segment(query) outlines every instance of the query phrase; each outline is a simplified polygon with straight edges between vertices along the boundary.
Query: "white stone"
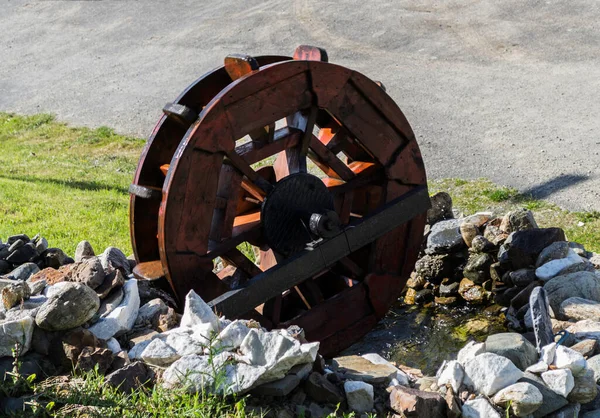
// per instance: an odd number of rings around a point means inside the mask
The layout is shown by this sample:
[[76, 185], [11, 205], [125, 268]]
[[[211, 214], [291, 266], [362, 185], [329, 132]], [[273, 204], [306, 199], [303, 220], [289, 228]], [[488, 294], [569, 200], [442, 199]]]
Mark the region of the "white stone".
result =
[[244, 339], [250, 331], [244, 321], [239, 320], [235, 320], [219, 333], [218, 335], [212, 343], [212, 347], [219, 350], [234, 351], [240, 347]]
[[0, 357], [8, 356], [12, 356], [17, 344], [19, 344], [19, 355], [25, 354], [30, 349], [34, 325], [34, 319], [30, 316], [25, 316], [24, 318], [13, 321], [8, 321], [0, 323]]
[[92, 325], [89, 329], [97, 338], [107, 340], [112, 337], [123, 333], [132, 329], [135, 323], [140, 305], [140, 301], [137, 283], [137, 279], [128, 279], [123, 286], [124, 297], [120, 304], [104, 318], [100, 318], [96, 323]]
[[453, 361], [446, 362], [442, 365], [437, 374], [438, 379], [437, 383], [440, 388], [448, 384], [452, 387], [454, 393], [459, 393], [459, 389], [462, 383], [464, 376], [464, 370], [461, 364], [455, 360], [451, 360]]
[[566, 329], [566, 331], [573, 335], [577, 340], [590, 339], [600, 340], [600, 322], [596, 321], [588, 320], [583, 320], [577, 322]]
[[47, 286], [43, 292], [44, 295], [49, 299], [53, 296], [62, 292], [62, 290], [71, 286], [69, 283], [71, 282], [60, 282], [56, 283], [53, 285]]
[[140, 358], [145, 362], [153, 365], [166, 367], [182, 357], [176, 352], [176, 350], [170, 346], [160, 338], [154, 338], [143, 351]]
[[378, 364], [385, 365], [392, 367], [394, 367], [397, 371], [395, 378], [398, 383], [398, 385], [407, 386], [409, 385], [409, 379], [408, 375], [399, 369], [390, 362], [378, 354], [376, 353], [368, 353], [361, 356], [374, 364]]
[[467, 386], [471, 386], [478, 392], [487, 396], [491, 396], [501, 389], [509, 385], [516, 383], [524, 374], [507, 358], [491, 353], [483, 353], [468, 361], [464, 366], [465, 375], [464, 382]]
[[558, 276], [562, 271], [571, 266], [576, 264], [583, 263], [585, 260], [578, 255], [570, 248], [567, 257], [559, 259], [555, 259], [548, 262], [544, 264], [536, 269], [535, 273], [538, 278], [543, 281], [547, 281], [554, 277]]
[[162, 379], [162, 384], [165, 388], [170, 389], [182, 387], [190, 392], [202, 392], [205, 386], [211, 384], [214, 380], [214, 375], [209, 360], [209, 356], [191, 355], [183, 357], [176, 361], [167, 368], [163, 374]]
[[128, 357], [132, 360], [141, 359], [141, 356], [146, 347], [151, 343], [152, 339], [150, 339], [138, 343], [133, 346], [128, 352]]
[[540, 374], [548, 370], [549, 366], [546, 362], [545, 362], [541, 360], [536, 363], [530, 366], [526, 369], [526, 372], [528, 372], [536, 374]]
[[578, 297], [571, 297], [561, 302], [559, 312], [563, 319], [579, 321], [580, 320], [587, 320], [600, 321], [600, 303], [598, 302]]
[[557, 370], [550, 370], [546, 372], [542, 373], [541, 377], [548, 388], [554, 392], [566, 398], [571, 391], [574, 387], [574, 379], [572, 373], [569, 369], [559, 369]]
[[344, 389], [349, 408], [359, 413], [370, 412], [373, 410], [374, 402], [374, 389], [372, 385], [368, 383], [360, 381], [346, 381], [344, 384]]
[[572, 373], [576, 376], [580, 374], [585, 369], [587, 364], [585, 359], [581, 353], [565, 346], [560, 345], [556, 348], [556, 352], [553, 364], [560, 369], [570, 369]]
[[217, 316], [203, 299], [192, 290], [186, 295], [184, 311], [181, 321], [181, 327], [189, 327], [191, 328], [199, 324], [211, 324], [213, 331], [218, 333], [220, 331], [219, 327], [220, 323]]
[[557, 346], [558, 345], [554, 342], [542, 347], [540, 355], [540, 360], [549, 365], [553, 364], [555, 357]]
[[502, 418], [501, 416], [485, 398], [480, 398], [472, 400], [467, 400], [463, 405], [461, 410], [463, 418]]
[[463, 367], [466, 363], [468, 361], [480, 354], [485, 353], [485, 343], [478, 343], [474, 341], [470, 341], [457, 353], [457, 360]]
[[206, 345], [194, 338], [194, 334], [191, 330], [180, 327], [166, 332], [156, 337], [156, 339], [161, 339], [168, 345], [175, 350], [178, 355], [182, 357], [187, 355], [203, 353]]
[[122, 351], [122, 349], [118, 341], [114, 338], [111, 338], [106, 341], [107, 345], [107, 348], [115, 354], [121, 351]]
[[494, 403], [503, 407], [509, 404], [514, 414], [518, 417], [523, 417], [533, 413], [543, 404], [543, 396], [539, 389], [530, 383], [520, 382], [507, 387], [501, 390], [494, 396], [493, 401]]

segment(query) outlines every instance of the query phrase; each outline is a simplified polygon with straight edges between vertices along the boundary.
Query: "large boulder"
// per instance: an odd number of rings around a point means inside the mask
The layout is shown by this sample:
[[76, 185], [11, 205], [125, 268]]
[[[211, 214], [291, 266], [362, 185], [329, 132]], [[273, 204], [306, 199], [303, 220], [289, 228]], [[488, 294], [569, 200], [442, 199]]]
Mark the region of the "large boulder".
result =
[[533, 414], [534, 418], [540, 418], [545, 417], [553, 412], [558, 410], [568, 404], [567, 399], [551, 390], [545, 385], [542, 379], [534, 374], [527, 372], [524, 375], [519, 381], [529, 383], [536, 387], [542, 395], [543, 399], [543, 403]]
[[520, 370], [524, 370], [536, 362], [538, 358], [537, 351], [534, 345], [531, 343], [519, 333], [501, 333], [492, 335], [486, 339], [485, 348], [486, 352], [496, 354], [510, 359]]
[[519, 382], [500, 390], [493, 398], [494, 403], [503, 407], [509, 406], [515, 416], [522, 417], [527, 416], [539, 409], [543, 402], [543, 398], [542, 394], [536, 386], [526, 382]]
[[428, 254], [442, 254], [451, 253], [466, 246], [459, 228], [463, 220], [453, 219], [446, 220], [441, 221], [432, 226], [431, 231], [427, 239], [427, 247], [425, 251]]
[[439, 393], [422, 391], [401, 386], [394, 386], [390, 394], [390, 406], [395, 412], [403, 416], [422, 418], [447, 418], [448, 406], [445, 400]]
[[567, 320], [574, 320], [576, 321], [589, 319], [590, 320], [596, 320], [600, 319], [600, 302], [598, 302], [578, 297], [572, 297], [565, 300], [560, 304], [559, 315]]
[[91, 319], [97, 311], [100, 305], [100, 301], [97, 295], [92, 289], [85, 285], [78, 283], [63, 282], [52, 287], [58, 287], [58, 289], [48, 293], [48, 299], [40, 308], [36, 316], [36, 324], [41, 328], [51, 331], [57, 331], [71, 329], [82, 325]]
[[502, 356], [492, 353], [484, 353], [475, 357], [467, 362], [464, 367], [465, 373], [464, 384], [487, 396], [493, 395], [501, 389], [517, 382], [523, 376], [523, 372], [518, 369], [510, 360]]
[[571, 297], [578, 297], [598, 302], [600, 301], [600, 277], [594, 273], [583, 271], [557, 276], [545, 283], [544, 287], [551, 307], [554, 312], [560, 312], [560, 306], [562, 302]]
[[538, 257], [542, 250], [554, 242], [559, 241], [565, 241], [565, 235], [563, 230], [559, 228], [544, 228], [542, 229], [527, 229], [511, 233], [499, 252], [498, 257], [502, 267], [508, 270], [517, 270], [523, 268], [527, 268], [534, 267]]

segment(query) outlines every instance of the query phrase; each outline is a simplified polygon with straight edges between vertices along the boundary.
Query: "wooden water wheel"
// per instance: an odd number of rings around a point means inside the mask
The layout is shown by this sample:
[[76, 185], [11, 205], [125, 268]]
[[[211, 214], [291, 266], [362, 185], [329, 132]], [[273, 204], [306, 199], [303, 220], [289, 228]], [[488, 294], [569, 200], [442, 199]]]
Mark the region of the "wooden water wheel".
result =
[[144, 150], [131, 187], [131, 237], [138, 265], [133, 273], [140, 279], [155, 279], [165, 275], [180, 301], [192, 288], [220, 313], [228, 317], [254, 318], [268, 329], [296, 324], [304, 329], [308, 340], [321, 341], [321, 353], [333, 354], [350, 345], [371, 329], [397, 299], [414, 265], [421, 243], [429, 201], [425, 171], [415, 137], [405, 117], [381, 86], [359, 73], [327, 62], [327, 54], [320, 48], [298, 46], [293, 58], [276, 56], [228, 56], [225, 65], [201, 77], [173, 103], [168, 103]]

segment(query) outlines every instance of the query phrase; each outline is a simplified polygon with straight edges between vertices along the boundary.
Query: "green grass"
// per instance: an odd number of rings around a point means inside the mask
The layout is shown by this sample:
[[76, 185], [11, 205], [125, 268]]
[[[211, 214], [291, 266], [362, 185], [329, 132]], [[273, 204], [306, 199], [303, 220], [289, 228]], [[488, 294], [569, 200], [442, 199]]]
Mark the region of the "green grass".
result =
[[523, 207], [533, 211], [537, 222], [540, 227], [559, 227], [564, 230], [569, 240], [581, 243], [590, 251], [600, 252], [600, 212], [596, 211], [588, 212], [572, 212], [564, 210], [549, 202], [535, 199], [530, 196], [520, 194], [514, 189], [498, 186], [485, 179], [473, 180], [451, 179], [429, 181], [430, 194], [442, 191], [446, 191], [452, 196], [454, 207], [462, 211], [467, 215], [480, 211], [493, 211], [495, 215], [502, 215], [511, 210]]
[[78, 242], [84, 239], [89, 240], [98, 252], [109, 246], [117, 246], [127, 253], [131, 252], [128, 228], [128, 190], [144, 141], [139, 139], [118, 135], [110, 128], [102, 127], [95, 129], [69, 127], [62, 123], [56, 122], [51, 115], [18, 116], [0, 112], [0, 238], [5, 239], [10, 235], [24, 233], [32, 236], [39, 232], [48, 239], [51, 246], [58, 247], [72, 255]]

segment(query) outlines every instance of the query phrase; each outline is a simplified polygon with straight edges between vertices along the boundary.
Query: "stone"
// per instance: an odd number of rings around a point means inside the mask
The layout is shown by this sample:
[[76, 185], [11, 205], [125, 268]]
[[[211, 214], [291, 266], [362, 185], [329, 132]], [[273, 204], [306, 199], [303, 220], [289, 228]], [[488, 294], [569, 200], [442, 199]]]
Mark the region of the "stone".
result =
[[[285, 376], [290, 369], [297, 364], [312, 363], [316, 360], [319, 344], [318, 342], [314, 343], [301, 344], [299, 341], [291, 337], [284, 331], [265, 332], [259, 329], [252, 328], [243, 341], [239, 349], [239, 353], [246, 358], [251, 365], [260, 366], [264, 368], [260, 376], [260, 383], [279, 379]], [[250, 370], [253, 374], [256, 371]]]
[[482, 253], [478, 254], [472, 254], [469, 258], [463, 272], [464, 277], [465, 277], [476, 283], [480, 284], [490, 279], [490, 267], [494, 262], [494, 261], [491, 255], [486, 253]]
[[454, 306], [458, 304], [459, 300], [456, 296], [451, 296], [447, 297], [436, 297], [434, 298], [434, 302], [439, 305], [450, 306]]
[[536, 418], [542, 418], [553, 412], [558, 410], [568, 404], [568, 401], [563, 397], [557, 394], [548, 388], [540, 377], [528, 372], [525, 372], [523, 378], [518, 381], [532, 384], [539, 390], [543, 397], [543, 403], [532, 415]]
[[154, 328], [158, 325], [158, 319], [160, 315], [168, 312], [168, 307], [162, 299], [156, 298], [149, 301], [140, 307], [136, 320], [135, 325], [138, 326], [149, 325]]
[[522, 208], [510, 212], [505, 215], [500, 226], [500, 229], [505, 232], [508, 233], [530, 229], [539, 228], [534, 218], [533, 213], [529, 210]]
[[598, 394], [598, 390], [594, 376], [594, 372], [587, 368], [584, 372], [577, 376], [574, 376], [574, 386], [567, 398], [572, 403], [586, 404], [594, 400]]
[[436, 375], [438, 377], [437, 384], [441, 387], [446, 385], [450, 385], [454, 393], [458, 393], [460, 387], [461, 387], [464, 376], [464, 370], [461, 364], [457, 360], [453, 360], [445, 363], [441, 366]]
[[433, 290], [430, 288], [425, 288], [427, 289], [422, 289], [416, 292], [414, 299], [417, 304], [424, 304], [433, 301], [435, 298]]
[[501, 389], [516, 382], [523, 376], [523, 372], [518, 369], [510, 360], [506, 358], [493, 353], [486, 352], [481, 354], [466, 362], [464, 366], [465, 374], [464, 383], [468, 386], [473, 387], [476, 391], [487, 396], [491, 396]]
[[545, 291], [543, 287], [535, 287], [532, 291], [529, 298], [529, 303], [531, 315], [532, 327], [534, 331], [537, 352], [540, 352], [543, 347], [554, 341], [554, 334], [551, 320], [549, 312], [550, 308], [548, 299]]
[[335, 385], [330, 382], [323, 376], [318, 373], [314, 372], [309, 375], [309, 376], [305, 383], [304, 388], [307, 395], [316, 402], [323, 403], [338, 404], [344, 400], [344, 395]]
[[457, 354], [457, 362], [463, 366], [470, 360], [476, 357], [476, 356], [485, 352], [485, 343], [479, 343], [474, 341], [469, 341]]
[[16, 234], [18, 235], [13, 235], [9, 237], [8, 238], [6, 244], [9, 246], [20, 240], [24, 243], [30, 242], [30, 238], [25, 234]]
[[548, 365], [550, 365], [554, 363], [556, 354], [557, 344], [553, 342], [543, 347], [542, 348], [540, 354], [540, 361], [542, 361]]
[[593, 371], [595, 381], [598, 382], [600, 381], [600, 355], [597, 355], [592, 357], [587, 360], [587, 365], [589, 369]]
[[435, 283], [440, 283], [444, 278], [449, 277], [452, 273], [452, 264], [448, 255], [426, 255], [415, 262], [415, 271], [417, 275], [428, 281]]
[[572, 250], [570, 248], [567, 257], [559, 259], [552, 260], [542, 265], [535, 270], [535, 274], [540, 280], [547, 281], [554, 277], [571, 272], [585, 270], [585, 266], [580, 266], [575, 269], [575, 265], [580, 264], [584, 264], [586, 260], [584, 260]]
[[46, 281], [38, 281], [33, 283], [29, 282], [28, 283], [28, 284], [30, 291], [31, 296], [35, 296], [38, 295], [44, 291], [47, 285]]
[[514, 415], [518, 417], [523, 417], [533, 413], [543, 404], [543, 395], [534, 385], [524, 382], [520, 382], [509, 386], [501, 390], [494, 396], [493, 401], [495, 404], [504, 408], [509, 405]]
[[28, 282], [33, 283], [40, 281], [45, 281], [49, 285], [53, 285], [57, 283], [68, 281], [70, 277], [70, 271], [66, 271], [65, 269], [57, 269], [50, 267], [48, 267], [34, 274], [29, 278]]
[[414, 388], [424, 391], [429, 392], [438, 392], [439, 388], [437, 384], [437, 378], [433, 377], [425, 376], [423, 376], [416, 380], [416, 381], [414, 385]]
[[508, 234], [503, 231], [497, 226], [491, 223], [485, 226], [483, 236], [491, 242], [495, 246], [501, 245], [507, 238]]
[[459, 284], [458, 282], [453, 282], [451, 283], [444, 283], [440, 284], [439, 291], [439, 293], [441, 297], [445, 297], [454, 296], [458, 294]]
[[157, 338], [161, 339], [176, 351], [181, 357], [192, 354], [200, 354], [204, 352], [208, 341], [200, 337], [194, 331], [187, 328], [177, 328], [161, 334]]
[[160, 332], [164, 332], [171, 329], [177, 327], [180, 321], [179, 316], [174, 309], [169, 307], [167, 313], [163, 314], [159, 316], [157, 328]]
[[344, 389], [348, 406], [352, 410], [359, 413], [368, 412], [372, 412], [374, 405], [374, 389], [372, 385], [361, 381], [346, 381], [344, 384]]
[[526, 339], [521, 334], [515, 333], [501, 333], [497, 334], [491, 335], [486, 339], [485, 346], [486, 352], [496, 354], [508, 358], [516, 366], [521, 370], [523, 370], [537, 362], [537, 352], [535, 347]]
[[3, 259], [2, 259], [1, 255], [2, 251], [3, 251], [1, 245], [0, 248], [0, 275], [2, 275], [11, 271], [11, 267], [10, 263], [9, 263]]
[[[7, 258], [6, 256], [6, 261], [13, 264], [21, 264], [26, 262], [37, 256], [37, 251], [36, 253], [35, 245], [31, 243], [28, 243], [13, 250], [11, 250], [12, 246], [8, 250], [12, 252]], [[16, 242], [13, 246], [17, 244]]]
[[111, 338], [106, 341], [107, 348], [115, 354], [116, 354], [123, 350], [122, 349], [118, 341], [114, 338]]
[[264, 396], [283, 397], [289, 394], [300, 384], [301, 380], [298, 376], [291, 374], [281, 379], [263, 384], [255, 388], [251, 392], [251, 394], [257, 396]]
[[64, 251], [59, 248], [48, 248], [43, 254], [43, 258], [46, 266], [58, 269], [62, 266], [69, 263], [67, 261], [72, 261], [64, 252]]
[[97, 366], [99, 374], [105, 374], [110, 367], [115, 357], [111, 350], [104, 348], [84, 347], [77, 358], [77, 362], [75, 368], [78, 370], [86, 372], [94, 370]]
[[452, 209], [452, 200], [449, 194], [445, 192], [439, 192], [430, 197], [432, 206], [427, 212], [427, 222], [429, 225], [433, 225], [442, 220], [454, 218], [454, 215]]
[[126, 280], [120, 270], [114, 270], [110, 272], [104, 277], [102, 282], [95, 290], [101, 300], [105, 299], [113, 290], [119, 287], [123, 286]]
[[501, 416], [485, 398], [476, 398], [478, 399], [468, 400], [463, 404], [461, 412], [463, 418], [502, 418]]
[[85, 240], [84, 240], [80, 242], [79, 242], [76, 248], [75, 253], [74, 259], [76, 263], [80, 262], [90, 257], [96, 256], [95, 255], [94, 250], [89, 242]]
[[120, 392], [128, 394], [136, 390], [150, 382], [152, 379], [152, 373], [144, 363], [140, 362], [135, 362], [122, 368], [117, 370], [106, 376], [105, 380], [105, 384], [112, 387], [117, 388]]
[[14, 283], [3, 288], [1, 292], [2, 306], [3, 304], [4, 309], [8, 310], [17, 305], [22, 303], [26, 300], [31, 296], [31, 292], [29, 286], [23, 281], [15, 281]]
[[332, 360], [332, 366], [335, 371], [343, 375], [347, 379], [357, 381], [362, 381], [374, 384], [385, 384], [390, 382], [392, 378], [395, 378], [399, 370], [389, 363], [387, 364], [375, 364], [361, 356], [350, 355], [352, 356], [337, 357]]
[[99, 257], [102, 267], [106, 270], [116, 269], [120, 270], [127, 277], [131, 272], [129, 261], [123, 252], [117, 248], [113, 247], [108, 247]]
[[549, 369], [549, 365], [545, 362], [540, 360], [536, 363], [528, 367], [528, 368], [524, 371], [536, 374], [540, 374], [548, 370]]
[[119, 306], [123, 300], [125, 293], [122, 287], [117, 287], [110, 292], [101, 302], [100, 308], [98, 310], [98, 316], [102, 318], [105, 317], [115, 310]]
[[13, 349], [20, 355], [25, 354], [31, 347], [32, 336], [34, 327], [34, 321], [32, 317], [27, 316], [19, 320], [0, 322], [0, 358], [6, 356], [13, 356]]
[[416, 297], [417, 292], [415, 289], [411, 288], [407, 289], [404, 299], [405, 304], [410, 305], [415, 305], [416, 303], [415, 299]]
[[413, 289], [418, 290], [422, 289], [426, 282], [426, 280], [421, 276], [413, 272], [408, 280], [406, 284], [407, 287]]
[[570, 248], [568, 242], [564, 241], [557, 241], [544, 248], [537, 258], [535, 266], [537, 268], [553, 260], [565, 258], [568, 256]]
[[133, 279], [128, 279], [123, 286], [124, 297], [119, 306], [105, 316], [101, 318], [88, 329], [99, 338], [105, 340], [122, 333], [131, 329], [135, 323], [139, 308], [140, 302], [137, 284], [137, 280]]
[[565, 236], [563, 230], [559, 228], [545, 228], [541, 229], [531, 229], [523, 230], [511, 233], [504, 244], [505, 250], [497, 256], [502, 266], [509, 270], [517, 270], [523, 268], [529, 268], [534, 266], [541, 251], [554, 242], [559, 241], [565, 241]]
[[595, 409], [597, 410], [590, 411], [583, 413], [584, 414], [579, 416], [582, 418], [600, 418], [600, 409]]
[[205, 301], [192, 290], [186, 295], [184, 311], [181, 321], [181, 327], [192, 327], [198, 324], [210, 324], [212, 327], [212, 331], [219, 332], [220, 328], [219, 319]]
[[570, 347], [573, 350], [577, 351], [585, 357], [589, 357], [593, 356], [596, 352], [597, 348], [597, 341], [593, 339], [586, 339], [577, 343]]
[[23, 264], [22, 264], [10, 272], [7, 276], [13, 280], [24, 281], [28, 280], [32, 275], [40, 271], [39, 267], [34, 263], [28, 262]]
[[445, 254], [454, 252], [463, 248], [465, 244], [459, 229], [462, 220], [451, 219], [438, 222], [432, 226], [430, 235], [428, 236], [427, 241], [426, 254]]
[[563, 301], [561, 304], [558, 312], [561, 318], [568, 320], [572, 320], [576, 321], [588, 319], [591, 320], [600, 320], [600, 303], [592, 300], [585, 299], [578, 297], [572, 297]]
[[389, 367], [393, 367], [396, 371], [395, 379], [399, 384], [405, 386], [409, 385], [409, 378], [407, 374], [403, 371], [394, 366], [393, 364], [378, 354], [376, 353], [368, 353], [362, 355], [363, 358], [369, 361], [374, 364], [385, 365]]
[[[562, 327], [561, 328], [566, 330], [573, 337], [577, 340], [590, 339], [600, 340], [600, 322], [596, 321], [588, 320], [582, 320], [575, 323], [571, 322], [562, 322]], [[566, 328], [564, 327], [566, 324]]]
[[559, 395], [566, 398], [574, 387], [574, 380], [572, 372], [568, 369], [559, 369], [555, 370], [550, 370], [546, 372], [542, 373], [541, 377], [547, 387]]
[[438, 393], [422, 391], [402, 386], [396, 386], [391, 390], [389, 398], [391, 409], [402, 416], [424, 418], [447, 418], [448, 405], [442, 396]]
[[477, 285], [472, 281], [464, 277], [459, 284], [459, 293], [462, 298], [472, 304], [480, 304], [484, 303], [487, 299], [488, 295], [482, 286]]
[[497, 247], [484, 236], [477, 236], [472, 239], [471, 244], [470, 250], [475, 253], [485, 253], [494, 251]]
[[515, 271], [510, 272], [509, 276], [511, 281], [514, 286], [521, 287], [525, 287], [529, 285], [532, 281], [538, 280], [534, 269], [520, 269]]
[[468, 247], [471, 247], [473, 239], [480, 234], [479, 229], [474, 224], [467, 222], [463, 222], [460, 226], [460, 231], [463, 239], [465, 243]]
[[572, 297], [578, 297], [598, 302], [600, 302], [600, 277], [590, 272], [578, 272], [565, 275], [556, 276], [545, 283], [544, 288], [547, 294], [550, 305], [554, 312], [560, 312], [560, 306], [563, 301]]
[[41, 306], [36, 316], [36, 324], [41, 328], [52, 331], [56, 331], [65, 330], [77, 327], [84, 324], [94, 316], [100, 305], [99, 298], [93, 290], [83, 284], [77, 283], [62, 283], [61, 289], [56, 293], [49, 296], [47, 301]]
[[586, 367], [587, 364], [585, 359], [582, 354], [576, 351], [562, 345], [557, 345], [553, 365], [560, 369], [569, 369], [576, 376], [580, 374]]
[[552, 414], [547, 417], [549, 418], [578, 418], [581, 407], [582, 406], [579, 404], [571, 404], [564, 407]]
[[169, 366], [177, 360], [181, 358], [182, 356], [178, 354], [174, 348], [169, 345], [160, 338], [155, 338], [146, 346], [141, 355], [141, 359], [145, 362], [152, 365], [163, 367]]
[[82, 283], [93, 289], [95, 289], [102, 285], [105, 279], [105, 271], [98, 257], [90, 257], [76, 264], [72, 271], [71, 280]]

